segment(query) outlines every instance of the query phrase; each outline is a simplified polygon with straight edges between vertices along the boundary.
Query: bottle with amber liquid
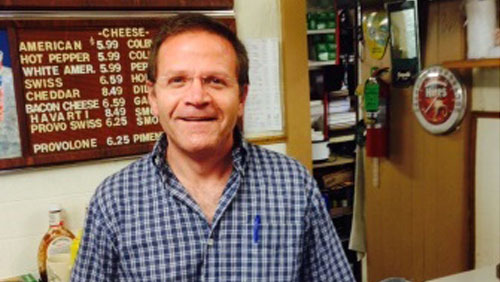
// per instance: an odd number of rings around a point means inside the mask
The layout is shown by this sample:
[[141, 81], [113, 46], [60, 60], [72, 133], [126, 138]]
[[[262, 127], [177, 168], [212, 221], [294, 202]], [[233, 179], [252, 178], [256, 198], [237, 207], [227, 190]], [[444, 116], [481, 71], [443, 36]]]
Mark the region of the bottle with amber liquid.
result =
[[40, 280], [44, 282], [48, 282], [47, 273], [47, 258], [51, 256], [70, 254], [70, 247], [75, 236], [69, 230], [65, 228], [61, 216], [61, 206], [54, 204], [49, 207], [49, 228], [40, 243], [38, 253], [38, 265], [40, 276]]

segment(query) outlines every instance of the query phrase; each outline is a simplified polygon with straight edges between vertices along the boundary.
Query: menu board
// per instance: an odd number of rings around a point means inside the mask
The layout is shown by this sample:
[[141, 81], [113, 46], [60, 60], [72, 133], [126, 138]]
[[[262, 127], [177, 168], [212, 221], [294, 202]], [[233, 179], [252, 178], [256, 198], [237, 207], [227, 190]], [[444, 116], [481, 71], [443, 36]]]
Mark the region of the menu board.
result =
[[77, 9], [81, 10], [102, 9], [132, 9], [136, 10], [141, 9], [167, 9], [171, 10], [175, 9], [184, 10], [191, 10], [198, 9], [202, 10], [225, 9], [232, 9], [234, 0], [167, 0], [110, 0], [75, 0], [69, 1], [47, 0], [2, 0], [0, 4], [0, 8], [5, 9], [15, 9], [19, 10], [36, 9]]
[[[21, 141], [22, 156], [16, 157], [0, 155], [0, 169], [120, 156], [148, 152], [160, 136], [162, 131], [157, 118], [153, 116], [147, 99], [146, 74], [148, 57], [153, 37], [161, 25], [161, 19], [145, 20], [121, 20], [31, 21], [15, 21], [7, 30], [14, 81]], [[0, 153], [8, 146], [2, 141], [0, 131]], [[222, 21], [234, 27], [234, 20], [224, 18]], [[14, 136], [6, 136], [8, 141]]]

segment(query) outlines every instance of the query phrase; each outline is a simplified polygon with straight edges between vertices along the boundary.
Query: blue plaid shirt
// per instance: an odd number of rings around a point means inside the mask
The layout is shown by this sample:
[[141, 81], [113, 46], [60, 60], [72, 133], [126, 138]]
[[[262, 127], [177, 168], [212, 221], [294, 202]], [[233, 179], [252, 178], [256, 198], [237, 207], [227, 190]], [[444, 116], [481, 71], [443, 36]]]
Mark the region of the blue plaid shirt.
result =
[[298, 162], [280, 154], [247, 143], [237, 134], [237, 144], [233, 149], [233, 171], [218, 204], [212, 224], [208, 223], [200, 208], [189, 195], [172, 172], [165, 160], [166, 143], [165, 134], [155, 146], [152, 152], [104, 181], [97, 190], [90, 203], [83, 236], [71, 281], [176, 281], [273, 281], [354, 281], [350, 268], [315, 181]]

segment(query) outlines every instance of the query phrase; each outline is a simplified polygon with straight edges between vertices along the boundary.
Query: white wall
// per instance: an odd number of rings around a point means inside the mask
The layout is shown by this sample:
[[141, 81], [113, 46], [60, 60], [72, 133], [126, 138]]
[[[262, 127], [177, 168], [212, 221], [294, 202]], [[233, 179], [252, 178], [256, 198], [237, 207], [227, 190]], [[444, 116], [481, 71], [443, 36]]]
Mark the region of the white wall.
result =
[[496, 118], [481, 118], [478, 120], [477, 133], [476, 164], [475, 197], [475, 238], [476, 242], [475, 255], [475, 267], [478, 268], [490, 265], [496, 265], [500, 260], [500, 178], [499, 173], [500, 169], [500, 119]]
[[[497, 264], [500, 260], [500, 178], [499, 174], [500, 168], [500, 120], [491, 118], [479, 118], [477, 126], [476, 146], [475, 183], [475, 241], [475, 268], [479, 268], [483, 266]], [[472, 109], [475, 111], [488, 112], [500, 112], [500, 68], [494, 69], [478, 69], [473, 72], [473, 90]]]
[[[47, 210], [50, 203], [60, 203], [65, 210], [66, 223], [70, 230], [75, 232], [82, 227], [85, 207], [98, 184], [107, 176], [117, 171], [137, 158], [130, 158], [125, 160], [106, 160], [43, 168], [18, 170], [0, 173], [0, 228], [0, 279], [26, 273], [38, 275], [36, 258], [39, 242], [48, 227], [48, 214]], [[280, 37], [279, 0], [235, 0], [235, 9], [239, 36], [245, 38]], [[276, 144], [267, 147], [280, 152], [286, 152], [286, 144]]]
[[473, 73], [473, 88], [472, 92], [473, 96], [472, 101], [472, 110], [475, 111], [500, 112], [500, 68], [494, 68], [492, 69], [475, 69]]
[[29, 169], [10, 172], [0, 175], [0, 228], [0, 277], [3, 278], [26, 273], [38, 274], [36, 257], [39, 243], [48, 226], [48, 208], [50, 203], [59, 203], [65, 210], [66, 223], [70, 230], [75, 232], [82, 226], [85, 207], [96, 187], [105, 177], [131, 162], [131, 160], [124, 160], [120, 161], [103, 161], [65, 166], [61, 166], [39, 169]]

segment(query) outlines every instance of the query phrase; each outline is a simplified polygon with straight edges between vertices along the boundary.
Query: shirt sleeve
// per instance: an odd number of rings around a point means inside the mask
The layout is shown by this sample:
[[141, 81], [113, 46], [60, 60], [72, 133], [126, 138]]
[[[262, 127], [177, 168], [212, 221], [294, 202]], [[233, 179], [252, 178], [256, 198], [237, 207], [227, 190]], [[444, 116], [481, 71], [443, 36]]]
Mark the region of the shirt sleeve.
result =
[[301, 273], [302, 277], [301, 281], [319, 282], [320, 281], [355, 281], [338, 236], [336, 232], [320, 192], [314, 180], [310, 180], [310, 186], [312, 186], [310, 201], [306, 214], [306, 231], [305, 231], [303, 267]]
[[112, 233], [96, 201], [92, 201], [90, 205], [86, 219], [85, 226], [76, 261], [72, 271], [71, 281], [91, 281], [95, 282], [106, 281], [113, 281], [117, 280], [117, 255], [115, 242], [112, 238]]

